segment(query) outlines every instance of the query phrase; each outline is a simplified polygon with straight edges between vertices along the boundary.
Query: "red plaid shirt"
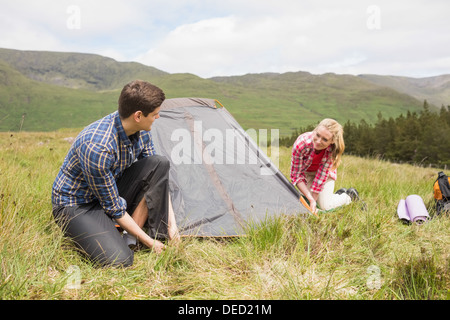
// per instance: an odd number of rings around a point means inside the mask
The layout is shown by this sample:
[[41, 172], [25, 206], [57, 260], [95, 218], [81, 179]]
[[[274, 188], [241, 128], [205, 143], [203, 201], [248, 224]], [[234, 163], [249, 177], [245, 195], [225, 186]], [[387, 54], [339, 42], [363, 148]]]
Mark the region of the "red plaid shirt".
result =
[[[308, 132], [299, 136], [295, 142], [292, 149], [292, 153], [290, 175], [290, 179], [295, 186], [299, 182], [304, 182], [306, 185], [306, 178], [305, 174], [307, 170], [312, 163], [314, 156], [314, 150], [312, 138], [313, 132]], [[320, 193], [323, 189], [324, 184], [329, 177], [336, 180], [337, 174], [336, 169], [332, 171], [332, 144], [325, 151], [320, 165], [317, 171], [311, 187], [312, 192]]]

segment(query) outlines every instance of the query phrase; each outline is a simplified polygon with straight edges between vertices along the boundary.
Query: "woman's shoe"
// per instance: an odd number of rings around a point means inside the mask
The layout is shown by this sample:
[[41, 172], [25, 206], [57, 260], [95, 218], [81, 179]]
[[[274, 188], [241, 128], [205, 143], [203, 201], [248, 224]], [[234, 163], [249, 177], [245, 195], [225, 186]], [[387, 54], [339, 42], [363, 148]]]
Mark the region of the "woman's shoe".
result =
[[339, 195], [345, 193], [346, 193], [347, 189], [346, 188], [342, 188], [338, 190], [334, 193]]
[[345, 193], [350, 196], [350, 197], [352, 201], [359, 200], [360, 200], [358, 191], [354, 188], [350, 188], [346, 190]]

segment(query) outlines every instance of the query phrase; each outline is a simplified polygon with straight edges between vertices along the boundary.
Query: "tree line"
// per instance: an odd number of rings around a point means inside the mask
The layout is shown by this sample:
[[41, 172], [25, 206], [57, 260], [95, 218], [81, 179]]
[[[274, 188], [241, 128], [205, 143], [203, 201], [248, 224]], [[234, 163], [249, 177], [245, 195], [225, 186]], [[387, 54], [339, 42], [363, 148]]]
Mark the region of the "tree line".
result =
[[[439, 167], [450, 166], [450, 106], [442, 106], [439, 112], [433, 112], [425, 99], [422, 111], [417, 113], [408, 111], [406, 115], [400, 115], [399, 117], [386, 119], [379, 112], [376, 123], [370, 124], [363, 119], [358, 123], [348, 121], [343, 125], [344, 129], [345, 153], [359, 156], [378, 157], [392, 162], [425, 165], [434, 165]], [[290, 147], [301, 133], [313, 130], [316, 125], [309, 126], [295, 130], [290, 137], [280, 138], [280, 145]]]

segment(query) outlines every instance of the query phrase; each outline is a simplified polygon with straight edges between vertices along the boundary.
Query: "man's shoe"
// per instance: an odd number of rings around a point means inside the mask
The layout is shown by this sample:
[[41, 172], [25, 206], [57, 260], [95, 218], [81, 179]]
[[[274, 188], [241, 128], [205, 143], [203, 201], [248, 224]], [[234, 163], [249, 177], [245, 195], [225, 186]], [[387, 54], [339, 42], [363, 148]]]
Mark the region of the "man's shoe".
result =
[[346, 188], [342, 188], [338, 190], [334, 193], [339, 195], [345, 193], [346, 193], [347, 189]]
[[143, 250], [144, 247], [138, 240], [136, 244], [129, 244], [128, 246], [133, 252], [137, 252]]

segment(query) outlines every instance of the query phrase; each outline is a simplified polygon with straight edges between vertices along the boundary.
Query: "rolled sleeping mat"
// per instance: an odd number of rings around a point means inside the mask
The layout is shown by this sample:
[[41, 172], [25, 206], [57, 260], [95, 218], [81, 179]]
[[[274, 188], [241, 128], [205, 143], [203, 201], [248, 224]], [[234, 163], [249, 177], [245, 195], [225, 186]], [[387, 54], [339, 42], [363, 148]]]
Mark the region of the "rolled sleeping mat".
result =
[[410, 195], [405, 199], [401, 199], [398, 205], [397, 210], [398, 215], [401, 220], [406, 223], [411, 223], [422, 224], [430, 218], [427, 210], [422, 198], [417, 195]]

